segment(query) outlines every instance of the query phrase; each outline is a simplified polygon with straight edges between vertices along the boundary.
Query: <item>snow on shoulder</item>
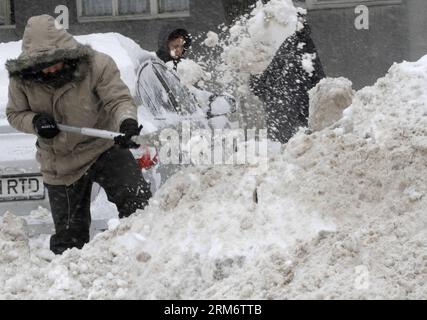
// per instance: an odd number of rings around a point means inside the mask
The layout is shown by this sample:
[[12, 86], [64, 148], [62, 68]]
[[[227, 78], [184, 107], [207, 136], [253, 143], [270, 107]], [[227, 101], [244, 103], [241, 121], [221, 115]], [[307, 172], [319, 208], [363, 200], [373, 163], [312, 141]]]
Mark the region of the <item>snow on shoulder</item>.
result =
[[315, 299], [359, 298], [414, 299], [424, 298], [427, 291], [425, 278], [427, 255], [427, 214], [427, 178], [423, 173], [426, 167], [427, 133], [427, 56], [417, 62], [397, 64], [373, 86], [354, 93], [352, 105], [344, 111], [344, 117], [332, 126], [309, 135], [299, 132], [278, 154], [269, 160], [269, 171], [264, 171], [248, 166], [231, 167], [189, 168], [171, 178], [155, 196], [145, 212], [140, 212], [98, 236], [81, 250], [70, 250], [55, 258], [30, 250], [24, 236], [19, 232], [19, 223], [9, 216], [4, 217], [0, 230], [0, 298], [89, 299], [294, 299], [306, 298]]

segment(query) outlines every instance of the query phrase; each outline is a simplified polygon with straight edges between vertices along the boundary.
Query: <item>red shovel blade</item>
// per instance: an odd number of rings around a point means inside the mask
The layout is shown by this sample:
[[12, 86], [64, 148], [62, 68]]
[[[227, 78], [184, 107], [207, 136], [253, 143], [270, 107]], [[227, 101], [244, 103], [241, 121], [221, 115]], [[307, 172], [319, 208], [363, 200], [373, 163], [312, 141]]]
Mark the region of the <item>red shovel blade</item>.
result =
[[145, 150], [143, 154], [140, 158], [137, 159], [140, 169], [145, 169], [147, 170], [154, 166], [158, 163], [158, 154], [157, 149], [154, 157], [151, 157], [150, 149], [147, 147], [145, 147]]

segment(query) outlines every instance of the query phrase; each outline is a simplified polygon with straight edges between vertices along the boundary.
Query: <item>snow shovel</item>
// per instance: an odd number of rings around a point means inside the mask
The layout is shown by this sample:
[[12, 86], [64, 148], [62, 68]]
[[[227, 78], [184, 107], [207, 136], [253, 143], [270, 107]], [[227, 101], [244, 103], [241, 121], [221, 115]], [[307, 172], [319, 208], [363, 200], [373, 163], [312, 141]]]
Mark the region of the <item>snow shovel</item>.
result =
[[[141, 157], [139, 157], [136, 159], [141, 169], [149, 169], [158, 163], [158, 153], [156, 148], [155, 156], [151, 157], [150, 150], [148, 146], [153, 140], [153, 135], [147, 134], [143, 136], [136, 136], [132, 138], [132, 141], [136, 143], [141, 145], [144, 150]], [[104, 130], [90, 128], [69, 126], [67, 125], [57, 124], [58, 128], [60, 131], [72, 133], [93, 137], [111, 140], [113, 140], [117, 137], [123, 135], [122, 133], [115, 132]]]

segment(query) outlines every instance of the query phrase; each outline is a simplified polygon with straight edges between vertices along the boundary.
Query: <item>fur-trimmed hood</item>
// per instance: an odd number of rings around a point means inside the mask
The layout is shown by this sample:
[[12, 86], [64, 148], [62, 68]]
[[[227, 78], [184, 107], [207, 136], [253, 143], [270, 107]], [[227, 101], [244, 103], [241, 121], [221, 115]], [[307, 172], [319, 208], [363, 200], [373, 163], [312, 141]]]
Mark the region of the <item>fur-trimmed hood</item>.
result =
[[54, 18], [48, 15], [42, 15], [30, 18], [26, 26], [22, 42], [22, 54], [16, 59], [11, 59], [6, 62], [6, 67], [10, 77], [17, 77], [25, 80], [29, 70], [36, 69], [53, 62], [62, 61], [76, 61], [83, 62], [81, 67], [78, 68], [79, 73], [76, 78], [82, 78], [94, 53], [90, 46], [79, 44], [72, 35], [62, 28], [57, 28], [56, 22]]

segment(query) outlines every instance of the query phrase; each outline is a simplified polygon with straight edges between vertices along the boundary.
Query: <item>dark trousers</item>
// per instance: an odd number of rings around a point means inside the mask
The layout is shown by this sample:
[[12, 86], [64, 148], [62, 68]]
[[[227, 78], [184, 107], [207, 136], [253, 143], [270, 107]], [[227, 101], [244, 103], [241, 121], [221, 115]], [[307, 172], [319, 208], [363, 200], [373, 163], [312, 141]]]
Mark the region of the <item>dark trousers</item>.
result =
[[102, 154], [81, 179], [69, 186], [57, 186], [45, 184], [47, 188], [56, 232], [50, 239], [50, 249], [56, 254], [61, 254], [69, 248], [82, 248], [84, 244], [89, 242], [90, 238], [89, 234], [91, 221], [91, 215], [90, 211], [92, 184], [96, 181], [105, 191], [109, 201], [115, 204], [119, 212], [119, 218], [128, 217], [138, 209], [145, 209], [151, 196], [150, 186], [144, 179], [135, 159], [130, 151], [115, 146]]

